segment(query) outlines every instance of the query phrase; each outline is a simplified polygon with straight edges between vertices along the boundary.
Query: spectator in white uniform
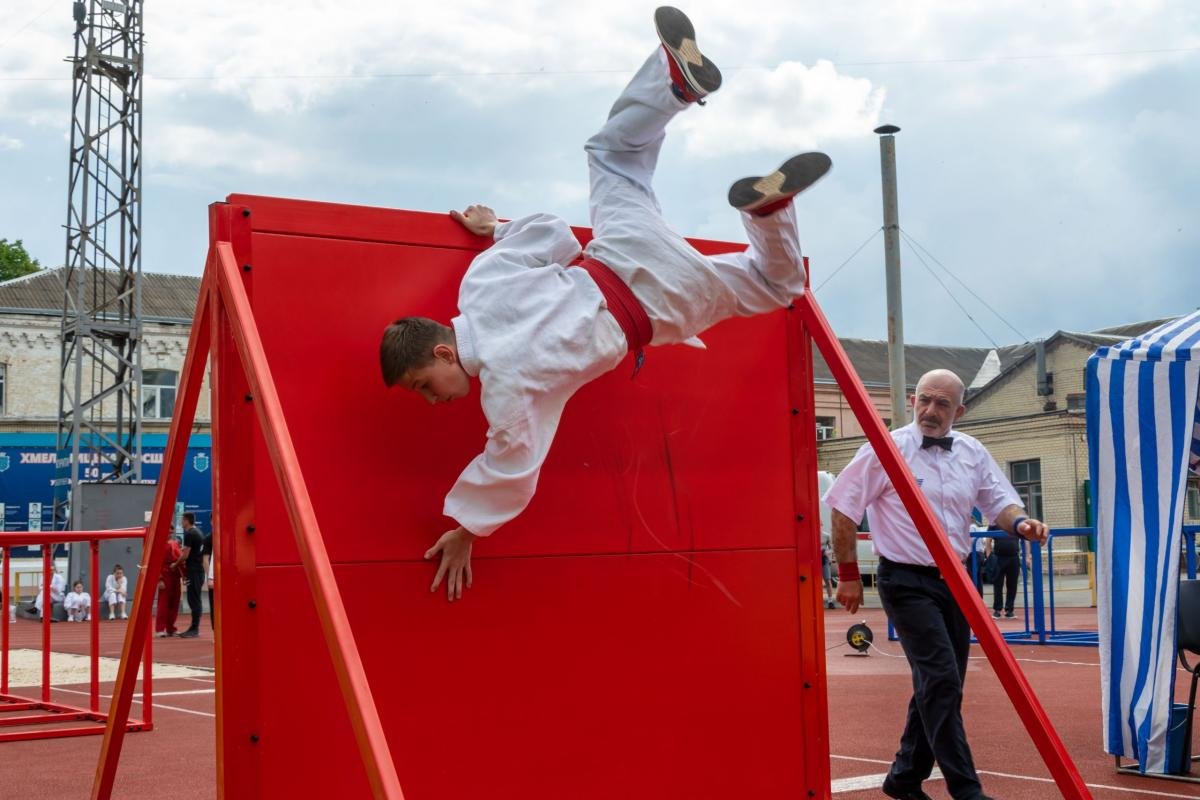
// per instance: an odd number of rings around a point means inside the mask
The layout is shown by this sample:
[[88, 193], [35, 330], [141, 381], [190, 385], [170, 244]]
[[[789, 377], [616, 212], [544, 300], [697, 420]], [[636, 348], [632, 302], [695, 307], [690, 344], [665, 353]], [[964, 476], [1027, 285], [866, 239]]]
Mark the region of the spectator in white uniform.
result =
[[[56, 567], [51, 565], [52, 574], [50, 582], [50, 598], [53, 611], [53, 604], [63, 601], [66, 588], [65, 578], [57, 571]], [[43, 612], [43, 600], [45, 585], [44, 574], [39, 576], [38, 590], [35, 599], [35, 607], [40, 620]], [[53, 622], [53, 612], [51, 616]]]
[[421, 393], [432, 404], [465, 397], [472, 377], [480, 378], [482, 406], [489, 425], [485, 450], [467, 466], [445, 499], [444, 512], [460, 526], [444, 534], [425, 557], [442, 556], [431, 591], [446, 577], [448, 596], [455, 600], [471, 582], [470, 555], [473, 542], [517, 516], [529, 503], [567, 400], [583, 385], [616, 367], [632, 351], [640, 368], [644, 346], [692, 342], [697, 334], [729, 316], [758, 314], [785, 307], [804, 290], [804, 275], [792, 198], [827, 173], [831, 161], [822, 153], [798, 154], [767, 176], [740, 179], [729, 189], [729, 203], [741, 211], [750, 245], [745, 252], [705, 257], [665, 224], [651, 183], [669, 120], [721, 86], [720, 70], [699, 52], [690, 20], [679, 10], [663, 6], [654, 13], [661, 43], [618, 98], [601, 130], [585, 144], [590, 170], [590, 212], [594, 236], [576, 270], [581, 248], [566, 222], [544, 213], [500, 224], [493, 210], [476, 204], [450, 215], [474, 234], [491, 238], [494, 244], [472, 262], [460, 286], [458, 315], [449, 326], [421, 317], [406, 317], [388, 327], [380, 347], [384, 382]]
[[[822, 499], [833, 509], [834, 549], [839, 568], [838, 602], [854, 614], [862, 603], [863, 589], [857, 566], [856, 543], [857, 521], [868, 511], [879, 562], [877, 582], [881, 602], [897, 632], [913, 673], [914, 689], [898, 751], [881, 789], [887, 796], [904, 800], [928, 800], [921, 787], [936, 761], [955, 800], [978, 800], [984, 797], [962, 724], [961, 703], [971, 633], [966, 619], [870, 444], [862, 446]], [[960, 560], [967, 560], [972, 546], [969, 531], [973, 506], [1002, 528], [1024, 538], [1044, 542], [1048, 534], [1045, 524], [1025, 516], [1018, 495], [985, 448], [975, 438], [952, 430], [952, 426], [965, 412], [963, 382], [949, 370], [934, 370], [921, 377], [912, 400], [914, 421], [890, 434], [944, 530], [949, 544]]]
[[85, 591], [82, 581], [77, 581], [73, 584], [72, 591], [67, 593], [63, 602], [64, 608], [67, 612], [69, 622], [86, 621], [90, 619], [91, 605], [90, 594]]

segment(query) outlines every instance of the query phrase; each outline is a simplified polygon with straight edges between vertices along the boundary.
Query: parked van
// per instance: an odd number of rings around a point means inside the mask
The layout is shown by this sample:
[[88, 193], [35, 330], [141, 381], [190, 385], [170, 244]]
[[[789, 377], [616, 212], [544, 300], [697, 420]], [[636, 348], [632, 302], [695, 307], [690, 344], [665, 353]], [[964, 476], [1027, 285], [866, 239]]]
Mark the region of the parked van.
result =
[[[856, 549], [859, 569], [860, 573], [863, 577], [864, 586], [873, 586], [877, 569], [878, 558], [875, 552], [870, 532], [865, 524], [860, 524]], [[821, 530], [823, 534], [832, 535], [832, 524], [831, 509], [821, 500], [820, 507]], [[834, 482], [834, 475], [826, 471], [818, 471], [818, 496], [822, 498]]]

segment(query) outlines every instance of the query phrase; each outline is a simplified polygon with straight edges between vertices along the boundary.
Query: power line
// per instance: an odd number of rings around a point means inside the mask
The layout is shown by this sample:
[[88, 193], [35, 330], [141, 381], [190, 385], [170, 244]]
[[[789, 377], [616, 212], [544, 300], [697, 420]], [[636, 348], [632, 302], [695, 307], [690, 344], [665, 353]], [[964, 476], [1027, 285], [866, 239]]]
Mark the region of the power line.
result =
[[994, 308], [975, 292], [952, 271], [939, 260], [925, 247], [902, 228], [900, 234], [910, 241], [910, 246], [914, 245], [919, 248], [951, 277], [957, 282], [976, 300], [994, 315], [1019, 337], [1021, 341], [1030, 341], [1029, 337], [1019, 330]]
[[[145, 75], [143, 80], [170, 82], [228, 80], [252, 81], [293, 80], [392, 80], [446, 78], [512, 77], [606, 75], [631, 74], [630, 69], [549, 70], [540, 68], [523, 70], [473, 71], [385, 72], [377, 73], [295, 73], [272, 75], [227, 75], [215, 74]], [[1200, 47], [1185, 47], [1080, 53], [1043, 54], [930, 59], [914, 59], [863, 61], [842, 61], [830, 60], [835, 67], [942, 65], [1103, 58], [1200, 52]], [[0, 82], [43, 82], [69, 80], [69, 76], [35, 77], [5, 76], [0, 78]], [[722, 72], [770, 71], [778, 68], [779, 64], [722, 67]], [[48, 7], [7, 40], [10, 41], [48, 11]]]
[[860, 252], [877, 236], [882, 229], [882, 226], [874, 230], [871, 234], [857, 249], [836, 268], [816, 287], [811, 291], [815, 292], [818, 291], [828, 283]]
[[60, 0], [50, 0], [45, 7], [24, 25], [18, 29], [7, 38], [0, 41], [0, 49], [6, 46], [41, 18], [49, 11], [51, 7], [58, 4]]
[[994, 348], [999, 349], [1000, 345], [990, 336], [974, 318], [962, 303], [958, 299], [942, 279], [937, 275], [911, 243], [906, 241], [910, 249], [927, 270], [942, 287], [964, 314], [993, 346]]

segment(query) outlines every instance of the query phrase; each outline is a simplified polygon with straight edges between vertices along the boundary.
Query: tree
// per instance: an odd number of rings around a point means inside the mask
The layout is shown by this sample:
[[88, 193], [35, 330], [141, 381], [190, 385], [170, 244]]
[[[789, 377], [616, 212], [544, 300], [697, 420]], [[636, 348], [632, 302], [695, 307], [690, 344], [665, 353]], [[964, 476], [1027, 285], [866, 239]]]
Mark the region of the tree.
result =
[[11, 243], [6, 239], [0, 238], [0, 281], [4, 281], [41, 270], [41, 263], [31, 257], [25, 249], [21, 239]]

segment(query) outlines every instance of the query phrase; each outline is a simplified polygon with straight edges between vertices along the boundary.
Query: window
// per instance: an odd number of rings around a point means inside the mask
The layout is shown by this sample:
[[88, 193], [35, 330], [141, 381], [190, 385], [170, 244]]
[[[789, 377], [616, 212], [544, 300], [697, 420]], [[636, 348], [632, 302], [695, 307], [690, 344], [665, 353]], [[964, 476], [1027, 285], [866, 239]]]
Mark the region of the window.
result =
[[6, 402], [7, 364], [0, 364], [0, 415], [6, 412]]
[[1187, 515], [1193, 519], [1200, 519], [1200, 487], [1193, 485], [1187, 488]]
[[816, 419], [816, 432], [818, 441], [822, 441], [834, 438], [835, 434], [835, 418], [828, 416], [818, 416]]
[[1010, 462], [1010, 468], [1011, 480], [1026, 509], [1026, 513], [1030, 516], [1040, 520], [1044, 519], [1042, 507], [1042, 490], [1040, 464], [1040, 459], [1033, 459], [1024, 461]]
[[1067, 410], [1070, 412], [1082, 412], [1086, 410], [1086, 395], [1082, 393], [1067, 394]]
[[170, 370], [155, 370], [143, 370], [142, 391], [142, 417], [148, 419], [169, 419], [173, 413], [176, 396], [176, 386], [177, 372]]

